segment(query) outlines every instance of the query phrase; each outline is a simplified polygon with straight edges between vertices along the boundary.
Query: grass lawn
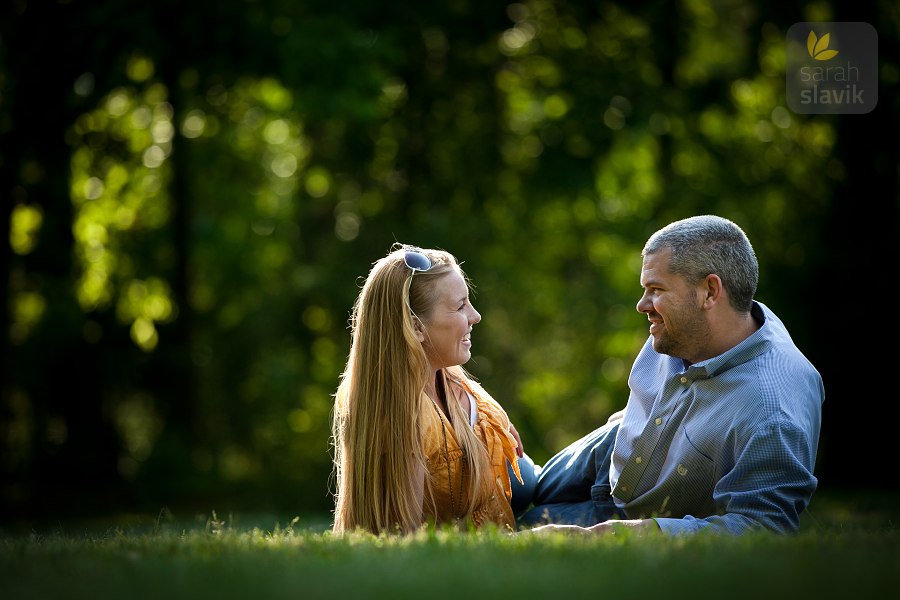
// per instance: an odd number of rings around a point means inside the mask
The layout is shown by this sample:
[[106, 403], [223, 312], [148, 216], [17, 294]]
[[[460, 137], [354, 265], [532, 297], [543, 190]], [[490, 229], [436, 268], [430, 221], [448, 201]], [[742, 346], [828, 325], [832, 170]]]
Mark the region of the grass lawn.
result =
[[804, 517], [802, 531], [796, 535], [695, 536], [682, 538], [617, 536], [602, 538], [514, 535], [491, 532], [462, 534], [438, 529], [405, 539], [365, 536], [334, 539], [327, 531], [327, 517], [305, 518], [213, 514], [182, 521], [170, 515], [118, 518], [106, 523], [57, 524], [45, 531], [0, 531], [0, 598], [291, 598], [493, 598], [793, 598], [898, 598], [900, 593], [900, 531], [895, 523], [898, 494], [830, 493], [820, 490]]

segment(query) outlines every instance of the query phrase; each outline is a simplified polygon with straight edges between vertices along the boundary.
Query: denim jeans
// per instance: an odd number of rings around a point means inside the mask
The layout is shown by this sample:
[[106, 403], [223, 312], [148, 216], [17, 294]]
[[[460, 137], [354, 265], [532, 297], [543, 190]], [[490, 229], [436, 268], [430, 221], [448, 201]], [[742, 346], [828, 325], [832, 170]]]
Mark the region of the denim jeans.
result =
[[[611, 456], [619, 421], [604, 425], [568, 446], [553, 457], [542, 467], [535, 467], [534, 474], [538, 477], [532, 499], [533, 506], [522, 514], [514, 510], [518, 518], [518, 525], [527, 527], [550, 523], [587, 526], [615, 518], [625, 518], [623, 511], [616, 506], [611, 495], [609, 479]], [[520, 469], [524, 474], [525, 466], [520, 459]], [[515, 489], [512, 496], [515, 501]]]
[[541, 467], [534, 464], [533, 460], [526, 454], [517, 460], [523, 483], [520, 484], [508, 462], [507, 464], [512, 490], [511, 504], [513, 512], [516, 517], [520, 516], [524, 511], [530, 507], [533, 501], [537, 485], [538, 477], [541, 471]]

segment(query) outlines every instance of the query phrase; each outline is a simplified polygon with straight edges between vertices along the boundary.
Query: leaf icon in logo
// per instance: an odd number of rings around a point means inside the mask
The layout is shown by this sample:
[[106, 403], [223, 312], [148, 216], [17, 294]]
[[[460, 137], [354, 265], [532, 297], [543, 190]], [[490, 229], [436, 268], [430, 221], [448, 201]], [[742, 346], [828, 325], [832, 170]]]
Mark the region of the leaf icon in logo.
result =
[[828, 46], [830, 42], [830, 33], [825, 33], [821, 38], [817, 38], [815, 32], [811, 30], [807, 39], [807, 49], [810, 56], [816, 60], [824, 61], [829, 60], [837, 56], [838, 51], [834, 50], [829, 50]]

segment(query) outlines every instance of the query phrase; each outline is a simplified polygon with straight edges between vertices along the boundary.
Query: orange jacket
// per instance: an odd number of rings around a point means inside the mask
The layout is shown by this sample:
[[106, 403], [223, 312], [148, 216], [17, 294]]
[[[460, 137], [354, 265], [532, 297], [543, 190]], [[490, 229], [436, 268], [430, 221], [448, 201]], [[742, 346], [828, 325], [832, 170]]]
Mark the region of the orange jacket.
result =
[[453, 378], [449, 374], [446, 379], [448, 386], [457, 386], [454, 395], [461, 392], [469, 394], [471, 407], [477, 414], [473, 427], [490, 458], [492, 482], [487, 483], [494, 492], [487, 500], [474, 507], [472, 514], [466, 514], [472, 488], [462, 450], [446, 417], [428, 396], [422, 398], [420, 417], [426, 463], [431, 483], [431, 494], [427, 482], [422, 511], [426, 518], [440, 524], [460, 519], [471, 519], [477, 528], [492, 522], [502, 529], [516, 531], [516, 522], [510, 505], [511, 485], [506, 462], [511, 464], [517, 477], [521, 483], [516, 454], [516, 441], [510, 432], [510, 421], [504, 409], [477, 384]]

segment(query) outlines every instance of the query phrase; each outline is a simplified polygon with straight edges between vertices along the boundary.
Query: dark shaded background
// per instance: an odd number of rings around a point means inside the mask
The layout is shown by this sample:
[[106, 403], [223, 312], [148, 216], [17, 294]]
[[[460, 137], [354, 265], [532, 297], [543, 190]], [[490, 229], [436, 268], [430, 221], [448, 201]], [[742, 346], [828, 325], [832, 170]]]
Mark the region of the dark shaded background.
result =
[[[646, 321], [636, 311], [641, 244], [659, 226], [694, 213], [716, 213], [739, 222], [755, 245], [763, 273], [758, 298], [777, 311], [824, 378], [827, 396], [817, 473], [824, 488], [858, 491], [896, 489], [889, 443], [897, 394], [882, 347], [892, 339], [898, 235], [898, 33], [900, 10], [895, 3], [693, 1], [640, 3], [452, 1], [438, 4], [251, 0], [225, 2], [17, 1], [0, 8], [0, 225], [10, 236], [0, 252], [3, 291], [0, 426], [0, 520], [7, 523], [132, 511], [235, 510], [329, 511], [329, 422], [331, 399], [349, 347], [347, 317], [363, 276], [395, 240], [454, 252], [477, 287], [476, 304], [484, 318], [473, 335], [475, 357], [467, 366], [508, 410], [537, 462], [601, 422], [627, 400], [627, 370], [646, 334]], [[866, 21], [879, 31], [879, 104], [867, 115], [795, 115], [784, 97], [785, 33], [800, 21]]]

